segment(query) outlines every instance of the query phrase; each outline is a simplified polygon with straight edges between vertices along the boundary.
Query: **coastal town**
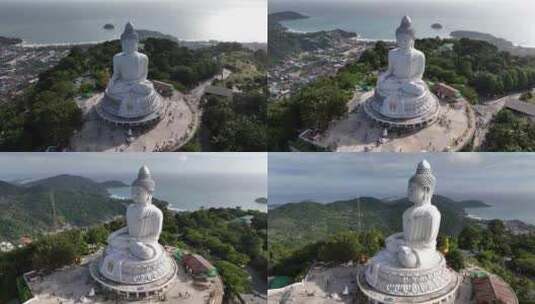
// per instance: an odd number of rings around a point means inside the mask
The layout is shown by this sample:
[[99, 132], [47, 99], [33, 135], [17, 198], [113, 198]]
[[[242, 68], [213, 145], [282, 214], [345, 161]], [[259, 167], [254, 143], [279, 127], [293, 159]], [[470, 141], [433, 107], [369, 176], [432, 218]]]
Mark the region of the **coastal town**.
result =
[[25, 45], [19, 40], [0, 40], [0, 101], [8, 101], [21, 93], [30, 84], [37, 82], [39, 74], [55, 66], [62, 59], [68, 55], [71, 48], [71, 45], [51, 45], [47, 46], [31, 45]]
[[323, 76], [332, 76], [336, 74], [339, 69], [351, 62], [356, 61], [365, 50], [373, 46], [375, 42], [360, 40], [355, 37], [348, 37], [340, 40], [326, 48], [322, 48], [290, 55], [279, 63], [275, 64], [268, 72], [268, 78], [270, 97], [273, 100], [287, 98], [308, 84]]

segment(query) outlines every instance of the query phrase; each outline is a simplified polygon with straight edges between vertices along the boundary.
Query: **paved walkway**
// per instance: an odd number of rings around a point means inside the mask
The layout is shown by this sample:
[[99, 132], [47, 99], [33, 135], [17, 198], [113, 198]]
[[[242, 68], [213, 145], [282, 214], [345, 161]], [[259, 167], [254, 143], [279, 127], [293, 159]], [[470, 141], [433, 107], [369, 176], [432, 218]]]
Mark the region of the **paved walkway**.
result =
[[127, 143], [127, 129], [104, 122], [98, 115], [94, 109], [95, 105], [101, 100], [103, 94], [98, 94], [86, 100], [78, 101], [78, 105], [83, 110], [85, 122], [81, 130], [72, 136], [69, 150], [77, 152], [141, 152], [164, 151], [176, 151], [193, 137], [200, 124], [201, 118], [200, 102], [206, 89], [215, 79], [225, 79], [232, 73], [228, 70], [223, 68], [223, 72], [201, 83], [185, 95], [175, 90], [173, 97], [163, 99], [165, 103], [164, 113], [161, 120], [154, 126], [147, 130], [139, 129], [133, 129], [133, 140]]
[[332, 123], [319, 142], [323, 146], [327, 146], [331, 149], [340, 152], [426, 152], [459, 151], [471, 137], [475, 130], [474, 115], [470, 106], [466, 102], [461, 108], [454, 108], [449, 104], [442, 101], [438, 121], [430, 126], [413, 133], [398, 135], [394, 132], [388, 135], [386, 140], [381, 141], [384, 129], [379, 126], [366, 115], [361, 106], [357, 106], [370, 97], [373, 92], [368, 92], [354, 98], [348, 105], [355, 108], [346, 118]]
[[183, 95], [178, 91], [170, 98], [164, 98], [164, 113], [160, 121], [154, 126], [148, 130], [138, 129], [133, 129], [133, 141], [127, 143], [127, 129], [122, 127], [115, 126], [104, 121], [99, 117], [94, 108], [96, 104], [101, 100], [103, 94], [98, 94], [80, 103], [85, 118], [85, 122], [81, 130], [74, 135], [71, 139], [70, 149], [73, 151], [84, 152], [96, 151], [101, 152], [115, 152], [132, 151], [147, 152], [164, 150], [169, 146], [173, 146], [183, 141], [188, 132], [193, 132], [193, 126], [192, 122], [196, 114], [187, 105]]
[[102, 295], [90, 295], [91, 290], [98, 290], [89, 273], [89, 265], [99, 254], [99, 253], [86, 257], [81, 265], [71, 265], [55, 271], [49, 275], [41, 277], [34, 282], [30, 283], [30, 288], [35, 297], [30, 304], [59, 304], [92, 303], [110, 304], [125, 303], [137, 303], [141, 304], [156, 303], [180, 303], [203, 304], [207, 303], [216, 304], [221, 304], [223, 297], [223, 285], [219, 277], [214, 280], [208, 289], [203, 290], [195, 287], [192, 278], [180, 264], [179, 266], [177, 276], [166, 291], [166, 297], [164, 301], [146, 300], [130, 302], [122, 301], [116, 301], [112, 299], [108, 299]]
[[356, 304], [354, 294], [357, 288], [356, 281], [356, 267], [351, 265], [341, 265], [334, 267], [324, 267], [318, 266], [311, 269], [308, 273], [302, 284], [298, 284], [276, 293], [270, 292], [268, 299], [269, 304], [289, 303], [296, 304], [338, 304], [342, 303], [351, 304]]

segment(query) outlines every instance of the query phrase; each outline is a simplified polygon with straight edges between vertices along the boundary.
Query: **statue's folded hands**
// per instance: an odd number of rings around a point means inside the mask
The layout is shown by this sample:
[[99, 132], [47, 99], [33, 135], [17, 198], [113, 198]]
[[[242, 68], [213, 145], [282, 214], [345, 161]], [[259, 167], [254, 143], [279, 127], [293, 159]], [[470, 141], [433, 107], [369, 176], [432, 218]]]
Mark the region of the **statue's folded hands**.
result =
[[130, 243], [129, 249], [132, 254], [137, 257], [143, 260], [147, 260], [153, 257], [156, 253], [154, 249], [146, 245], [142, 242], [136, 241], [134, 241]]

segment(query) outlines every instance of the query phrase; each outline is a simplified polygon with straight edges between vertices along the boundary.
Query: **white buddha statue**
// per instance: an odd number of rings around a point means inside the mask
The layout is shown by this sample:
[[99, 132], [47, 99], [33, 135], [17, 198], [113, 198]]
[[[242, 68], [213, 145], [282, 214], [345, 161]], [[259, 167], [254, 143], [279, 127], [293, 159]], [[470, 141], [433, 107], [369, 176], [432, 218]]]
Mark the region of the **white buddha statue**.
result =
[[138, 52], [138, 48], [139, 38], [131, 23], [127, 23], [124, 31], [121, 37], [122, 52], [113, 56], [113, 74], [105, 91], [112, 96], [119, 96], [130, 93], [142, 95], [148, 95], [154, 89], [152, 83], [147, 80], [148, 72], [148, 57], [144, 54]]
[[102, 274], [112, 280], [129, 283], [136, 283], [154, 280], [165, 273], [165, 268], [169, 267], [165, 259], [164, 251], [158, 240], [162, 230], [163, 216], [161, 210], [152, 204], [152, 194], [155, 189], [155, 183], [147, 167], [143, 166], [139, 171], [137, 178], [132, 184], [131, 192], [134, 203], [128, 206], [126, 216], [127, 226], [112, 233], [108, 238], [108, 243], [100, 269]]
[[436, 182], [429, 163], [424, 160], [418, 164], [416, 172], [409, 180], [408, 187], [408, 199], [413, 205], [404, 212], [402, 217], [403, 223], [403, 232], [393, 234], [385, 240], [386, 248], [380, 251], [369, 261], [364, 273], [366, 282], [376, 290], [385, 294], [399, 296], [414, 296], [427, 295], [446, 290], [458, 282], [457, 274], [448, 268], [445, 257], [436, 248], [436, 241], [440, 227], [441, 215], [439, 211], [431, 202]]
[[121, 37], [122, 52], [117, 54], [113, 58], [113, 74], [110, 79], [105, 92], [106, 110], [116, 116], [127, 118], [134, 118], [148, 115], [155, 111], [159, 106], [160, 101], [158, 93], [155, 90], [152, 82], [147, 79], [149, 60], [145, 54], [138, 52], [139, 42], [139, 37], [132, 24], [129, 21], [126, 25]]
[[418, 164], [416, 173], [410, 178], [408, 188], [408, 198], [414, 205], [408, 209], [403, 214], [403, 232], [390, 236], [386, 241], [386, 247], [388, 251], [397, 257], [399, 263], [406, 268], [423, 268], [435, 266], [439, 262], [441, 258], [436, 249], [436, 241], [439, 231], [441, 215], [437, 208], [431, 204], [431, 199], [433, 195], [435, 184], [435, 178], [432, 174], [431, 168], [428, 162], [424, 160]]
[[425, 82], [422, 80], [425, 70], [425, 56], [421, 51], [414, 49], [415, 37], [415, 32], [410, 18], [405, 15], [396, 31], [396, 39], [398, 47], [388, 52], [388, 70], [378, 77], [375, 93], [375, 98], [382, 102], [379, 112], [386, 116], [396, 118], [411, 118], [416, 117], [422, 114], [430, 108], [434, 101]]
[[133, 183], [131, 189], [132, 199], [135, 203], [128, 206], [126, 217], [127, 226], [112, 233], [108, 239], [108, 244], [116, 248], [127, 248], [132, 255], [140, 259], [145, 260], [152, 258], [156, 252], [155, 248], [158, 244], [158, 240], [162, 229], [163, 217], [161, 210], [151, 204], [155, 184], [151, 177], [149, 170], [145, 165], [139, 171], [137, 179]]

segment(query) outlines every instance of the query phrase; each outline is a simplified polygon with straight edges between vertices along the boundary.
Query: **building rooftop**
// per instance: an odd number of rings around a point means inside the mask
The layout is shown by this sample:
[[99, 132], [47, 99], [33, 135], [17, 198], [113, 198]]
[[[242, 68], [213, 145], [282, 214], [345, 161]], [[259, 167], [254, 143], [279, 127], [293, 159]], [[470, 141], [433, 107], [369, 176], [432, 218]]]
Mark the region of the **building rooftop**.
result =
[[223, 87], [210, 85], [206, 87], [205, 92], [207, 94], [215, 95], [220, 96], [231, 98], [232, 98], [233, 94], [233, 90]]
[[518, 300], [515, 294], [512, 290], [508, 284], [498, 277], [493, 275], [483, 277], [476, 277], [472, 279], [473, 289], [474, 289], [476, 302], [478, 304], [490, 304], [494, 303], [513, 304], [518, 304]]
[[531, 116], [535, 116], [535, 104], [532, 104], [518, 100], [514, 99], [510, 99], [506, 101], [505, 106], [506, 108]]
[[202, 256], [201, 256], [197, 254], [190, 254], [192, 255], [187, 255], [183, 257], [183, 261], [184, 265], [191, 269], [194, 274], [210, 272], [214, 269], [214, 266]]

